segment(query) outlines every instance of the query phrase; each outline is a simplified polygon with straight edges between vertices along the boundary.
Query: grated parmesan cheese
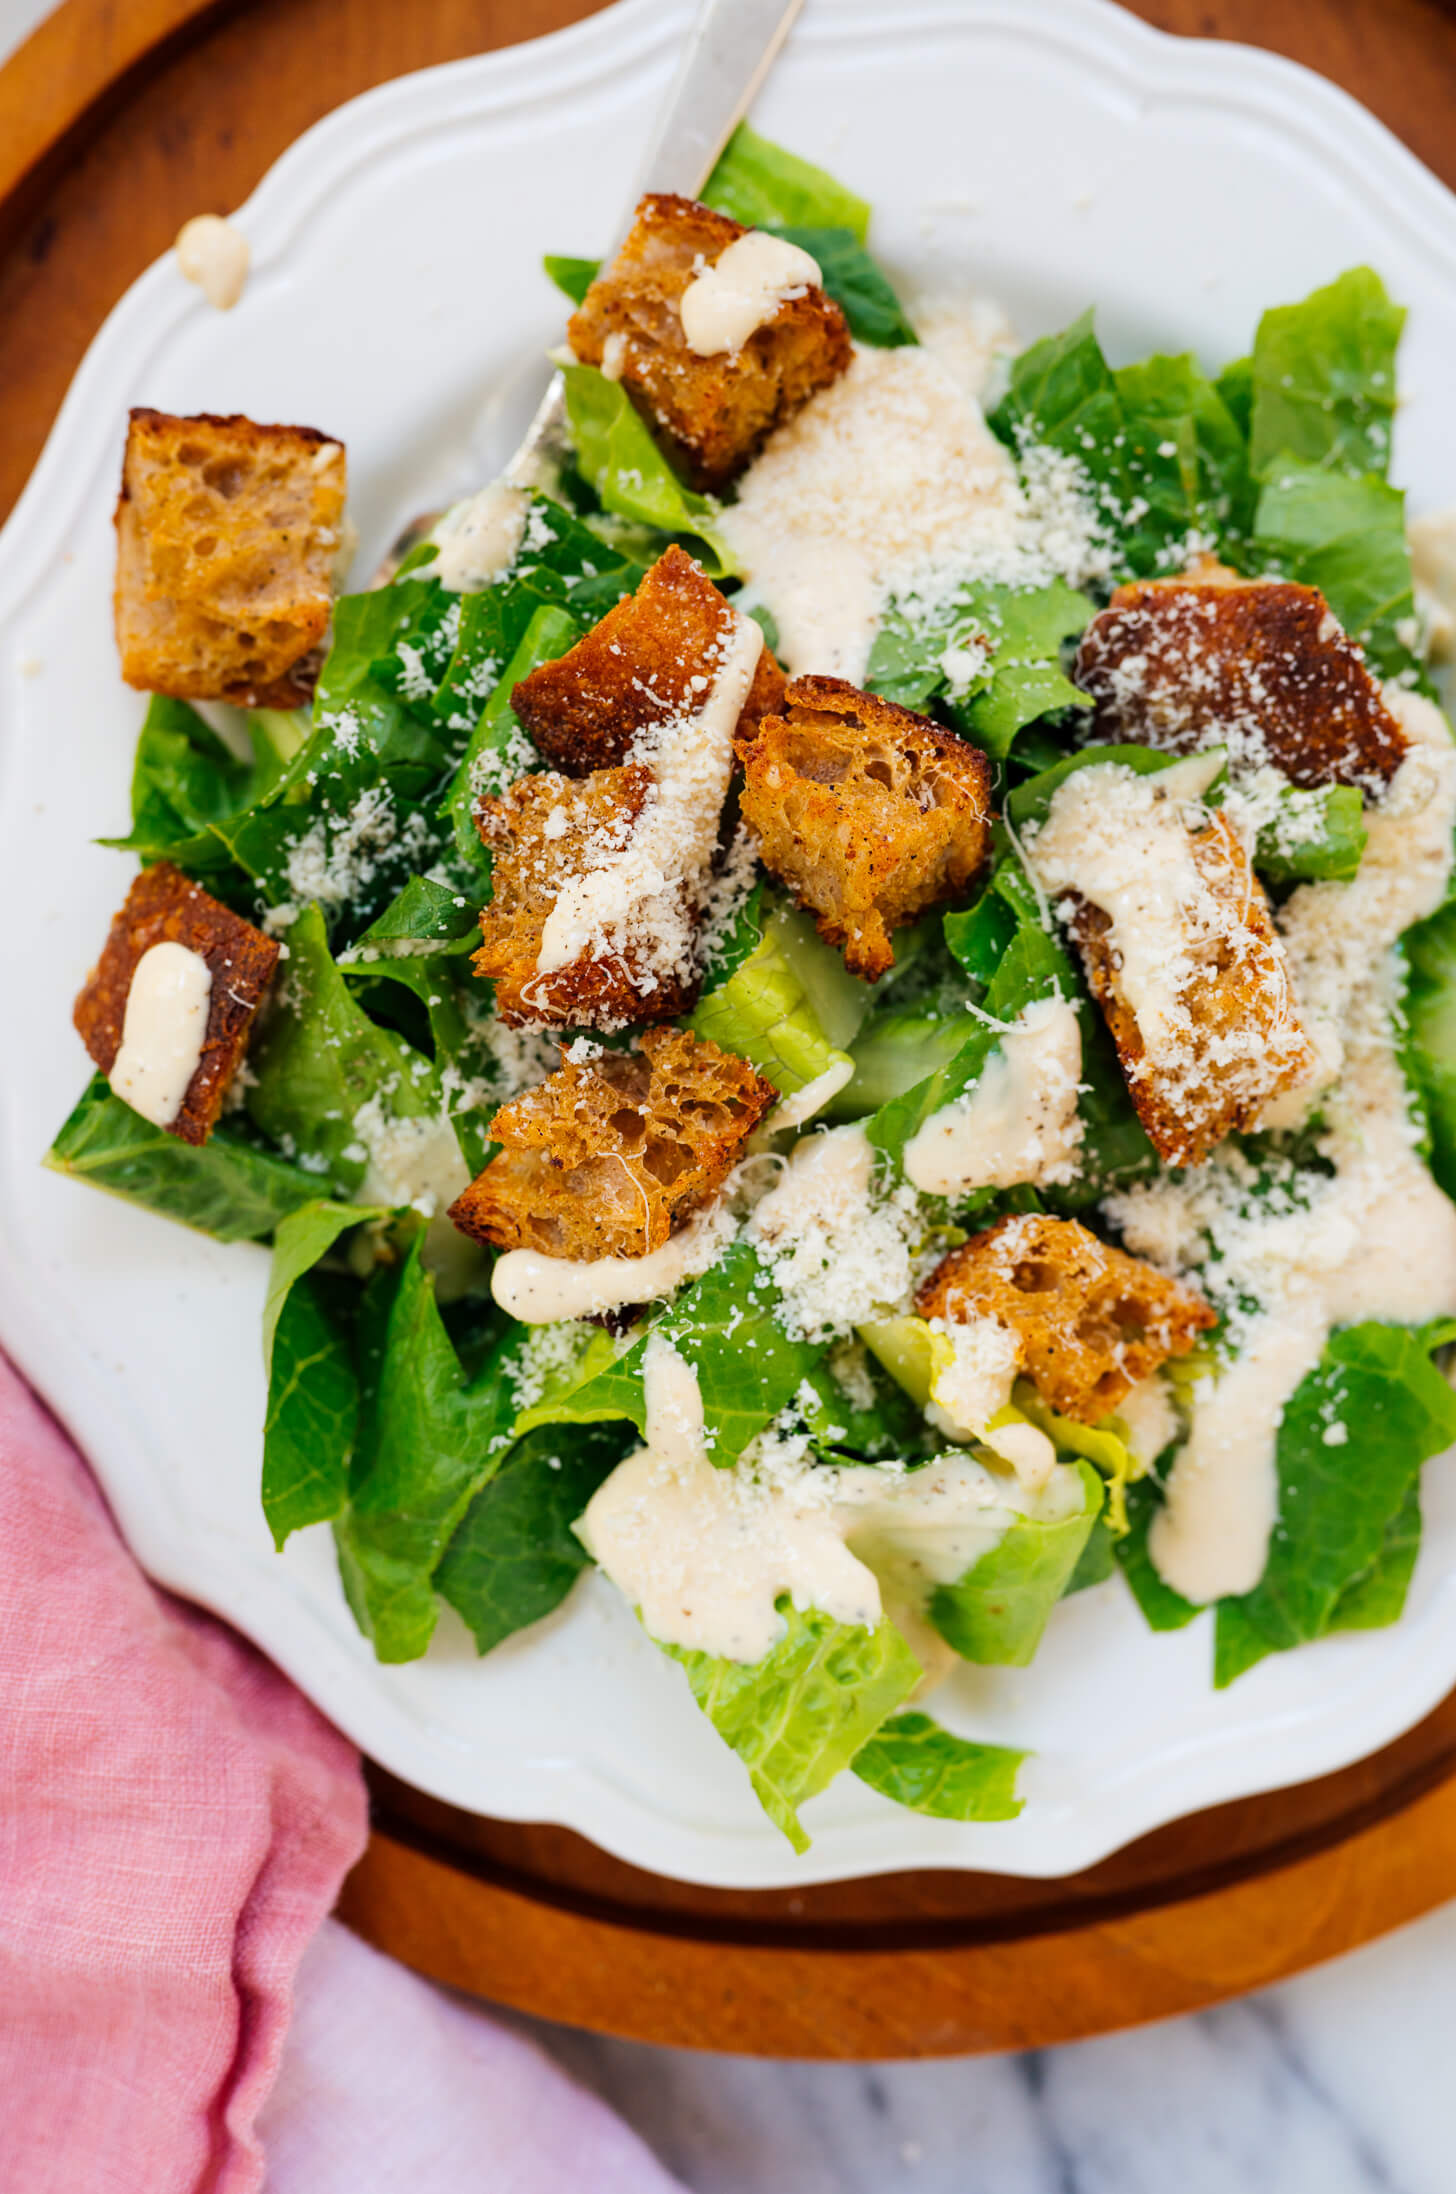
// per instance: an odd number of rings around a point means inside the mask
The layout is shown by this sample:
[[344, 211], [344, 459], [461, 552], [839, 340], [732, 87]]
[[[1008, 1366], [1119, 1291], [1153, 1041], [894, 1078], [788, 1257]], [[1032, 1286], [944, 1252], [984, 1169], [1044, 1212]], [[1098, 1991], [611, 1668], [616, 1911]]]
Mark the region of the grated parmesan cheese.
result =
[[874, 1183], [876, 1154], [860, 1124], [805, 1137], [791, 1151], [779, 1181], [758, 1203], [745, 1229], [784, 1297], [778, 1316], [787, 1333], [810, 1339], [827, 1339], [907, 1302], [912, 1282], [912, 1244], [920, 1228], [917, 1199], [909, 1187], [881, 1194]]

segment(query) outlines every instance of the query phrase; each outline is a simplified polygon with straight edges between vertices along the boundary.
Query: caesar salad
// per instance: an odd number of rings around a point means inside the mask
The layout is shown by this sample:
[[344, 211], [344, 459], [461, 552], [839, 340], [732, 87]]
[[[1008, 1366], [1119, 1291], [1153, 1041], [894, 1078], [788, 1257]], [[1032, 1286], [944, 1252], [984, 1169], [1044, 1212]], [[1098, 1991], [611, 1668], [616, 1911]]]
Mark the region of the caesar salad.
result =
[[612, 259], [545, 262], [572, 307], [559, 353], [570, 449], [535, 488], [494, 481], [428, 523], [372, 585], [350, 592], [345, 446], [314, 427], [132, 411], [117, 514], [116, 630], [124, 680], [147, 695], [123, 846], [142, 864], [74, 1009], [96, 1074], [54, 1140], [51, 1166], [228, 1242], [271, 1244], [260, 1497], [273, 1538], [330, 1527], [349, 1608], [381, 1661], [424, 1655], [447, 1607], [486, 1653], [552, 1615], [595, 1566], [686, 1681], [778, 1828], [803, 1850], [802, 1805], [845, 1769], [898, 1804], [960, 1822], [1014, 1818], [1023, 1752], [976, 1737], [974, 1670], [1028, 1665], [1067, 1595], [1127, 1590], [1154, 1632], [1212, 1613], [1212, 1682], [1227, 1686], [1271, 1653], [1399, 1619], [1419, 1545], [1421, 1464], [1456, 1439], [1441, 1353], [1456, 1337], [1456, 752], [1431, 676], [1452, 625], [1414, 582], [1401, 493], [1388, 479], [1402, 313], [1367, 267], [1262, 316], [1248, 353], [1212, 377], [1186, 353], [1110, 366], [1088, 314], [1027, 348], [972, 294], [901, 298], [868, 249], [869, 207], [842, 183], [741, 127], [699, 201], [649, 195]]

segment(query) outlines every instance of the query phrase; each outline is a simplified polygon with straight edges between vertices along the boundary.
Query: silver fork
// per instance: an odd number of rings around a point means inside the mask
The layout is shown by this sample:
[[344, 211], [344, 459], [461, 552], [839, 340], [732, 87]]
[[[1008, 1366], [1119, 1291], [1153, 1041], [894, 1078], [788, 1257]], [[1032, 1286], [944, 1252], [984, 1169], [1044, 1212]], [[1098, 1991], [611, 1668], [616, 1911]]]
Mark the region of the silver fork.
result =
[[[724, 147], [764, 81], [802, 5], [802, 0], [703, 0], [616, 239], [626, 234], [638, 199], [646, 192], [669, 192], [695, 198], [706, 183]], [[503, 480], [520, 487], [552, 487], [568, 454], [563, 377], [555, 370], [521, 444], [501, 471]], [[417, 516], [398, 537], [371, 581], [372, 586], [386, 585], [410, 550], [428, 535], [442, 513], [435, 511]]]

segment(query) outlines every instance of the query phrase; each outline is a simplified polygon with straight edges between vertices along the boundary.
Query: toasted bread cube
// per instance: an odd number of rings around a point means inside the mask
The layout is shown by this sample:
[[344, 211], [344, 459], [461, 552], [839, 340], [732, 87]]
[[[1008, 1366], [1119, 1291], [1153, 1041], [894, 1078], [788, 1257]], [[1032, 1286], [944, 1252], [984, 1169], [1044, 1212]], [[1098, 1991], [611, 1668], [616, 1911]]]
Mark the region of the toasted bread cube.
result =
[[608, 1052], [578, 1064], [569, 1059], [545, 1083], [512, 1101], [495, 1115], [489, 1132], [505, 1147], [450, 1208], [456, 1227], [482, 1242], [577, 1260], [644, 1256], [661, 1247], [684, 1220], [716, 1194], [741, 1152], [743, 1141], [777, 1098], [777, 1091], [746, 1062], [686, 1032], [655, 1028], [630, 1053]]
[[966, 1323], [985, 1316], [996, 1320], [1017, 1336], [1022, 1367], [1044, 1402], [1056, 1412], [1090, 1424], [1117, 1410], [1133, 1386], [1171, 1357], [1184, 1355], [1217, 1319], [1199, 1295], [1118, 1248], [1106, 1244], [1080, 1222], [1033, 1214], [1007, 1218], [949, 1253], [917, 1292], [916, 1308], [923, 1317]]
[[312, 690], [303, 673], [330, 620], [346, 490], [343, 446], [312, 427], [258, 424], [243, 416], [176, 416], [135, 408], [130, 417], [116, 521], [118, 541], [114, 618], [124, 680], [135, 687], [187, 699], [224, 699], [256, 706], [294, 706]]
[[646, 765], [633, 763], [573, 780], [550, 771], [520, 779], [502, 798], [484, 802], [476, 813], [480, 835], [492, 853], [492, 900], [479, 915], [483, 941], [472, 961], [477, 973], [496, 981], [496, 1014], [509, 1026], [550, 1025], [615, 1029], [638, 1022], [671, 1019], [688, 1009], [693, 986], [665, 980], [648, 966], [648, 951], [584, 956], [546, 974], [537, 972], [547, 921], [565, 884], [601, 866], [625, 848], [655, 780]]
[[873, 981], [894, 964], [890, 931], [964, 889], [989, 851], [991, 771], [986, 755], [928, 719], [831, 677], [804, 677], [787, 684], [787, 715], [765, 719], [753, 740], [740, 748], [746, 774], [741, 809], [766, 865], [793, 889], [827, 941], [842, 948], [848, 970]]
[[1141, 1030], [1122, 990], [1118, 957], [1108, 941], [1109, 917], [1084, 900], [1072, 908], [1071, 926], [1091, 989], [1107, 1020], [1135, 1109], [1158, 1154], [1171, 1165], [1195, 1165], [1226, 1135], [1251, 1128], [1272, 1099], [1306, 1080], [1317, 1067], [1317, 1055], [1295, 1014], [1283, 952], [1266, 899], [1232, 823], [1221, 810], [1189, 838], [1193, 862], [1226, 919], [1220, 931], [1197, 948], [1181, 1001], [1188, 1018], [1185, 1052], [1176, 1074], [1149, 1060]]
[[1272, 763], [1298, 786], [1355, 785], [1377, 795], [1404, 758], [1407, 743], [1355, 643], [1344, 634], [1319, 590], [1283, 580], [1243, 580], [1224, 567], [1205, 563], [1179, 578], [1132, 582], [1117, 589], [1082, 637], [1075, 681], [1095, 702], [1095, 734], [1103, 741], [1144, 743], [1178, 755], [1225, 743], [1236, 768]]
[[[734, 610], [692, 557], [672, 544], [646, 574], [634, 594], [615, 605], [581, 641], [559, 659], [542, 664], [512, 689], [512, 708], [545, 758], [568, 777], [624, 763], [637, 736], [697, 710], [705, 701], [736, 623]], [[785, 680], [770, 648], [764, 646], [739, 720], [741, 736], [782, 705]]]
[[164, 941], [180, 944], [205, 960], [213, 977], [201, 1060], [190, 1080], [180, 1112], [168, 1131], [191, 1145], [204, 1144], [219, 1117], [227, 1090], [242, 1060], [257, 1011], [279, 958], [280, 945], [218, 902], [169, 863], [161, 861], [138, 875], [112, 925], [102, 954], [76, 1001], [73, 1019], [89, 1053], [103, 1074], [110, 1075], [120, 1049], [132, 979], [143, 955]]
[[689, 285], [746, 231], [739, 223], [692, 200], [658, 193], [641, 199], [632, 230], [615, 258], [597, 277], [568, 323], [567, 338], [578, 361], [611, 369], [692, 486], [719, 491], [748, 464], [771, 432], [848, 368], [853, 354], [848, 327], [840, 308], [817, 286], [785, 299], [736, 351], [700, 356], [685, 339], [679, 307]]

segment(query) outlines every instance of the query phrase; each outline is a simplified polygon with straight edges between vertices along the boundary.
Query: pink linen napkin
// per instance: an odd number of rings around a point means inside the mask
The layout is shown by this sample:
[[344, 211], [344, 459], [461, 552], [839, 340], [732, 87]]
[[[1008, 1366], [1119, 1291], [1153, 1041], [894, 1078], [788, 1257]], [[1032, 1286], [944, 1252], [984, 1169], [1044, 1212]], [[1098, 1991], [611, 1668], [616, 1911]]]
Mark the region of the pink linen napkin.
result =
[[[348, 2179], [330, 2177], [326, 2154], [342, 2140], [348, 2096], [376, 2123], [381, 2096], [429, 2095], [434, 2142], [415, 2146], [410, 2194], [497, 2193], [671, 2194], [671, 2184], [626, 2130], [526, 2045], [331, 1927], [293, 1980], [367, 1834], [365, 1793], [356, 1752], [258, 1652], [218, 1621], [154, 1588], [134, 1565], [77, 1451], [0, 1356], [0, 2188], [7, 2194], [254, 2194], [265, 2178], [258, 2113], [283, 2068], [267, 2121], [280, 2190], [393, 2187], [406, 2183], [355, 2151]], [[299, 2041], [284, 2043], [295, 2009]]]

